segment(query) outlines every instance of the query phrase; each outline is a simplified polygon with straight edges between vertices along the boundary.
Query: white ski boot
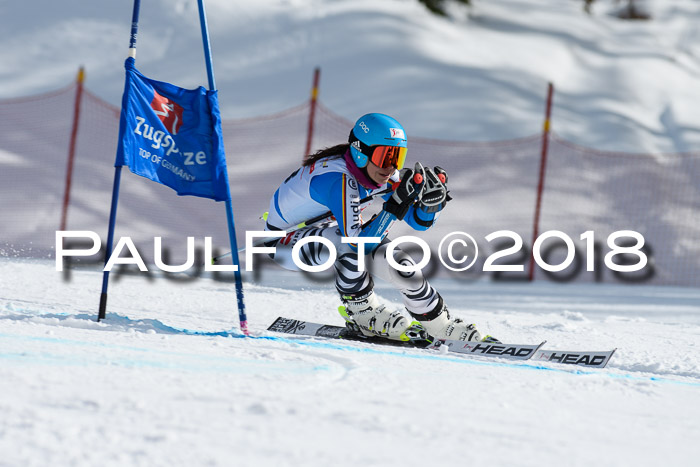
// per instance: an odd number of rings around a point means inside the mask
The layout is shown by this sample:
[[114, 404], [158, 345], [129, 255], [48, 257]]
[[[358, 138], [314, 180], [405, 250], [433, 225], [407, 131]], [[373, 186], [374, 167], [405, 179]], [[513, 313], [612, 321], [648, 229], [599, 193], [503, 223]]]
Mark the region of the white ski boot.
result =
[[423, 315], [415, 314], [412, 313], [413, 318], [418, 320], [431, 336], [437, 339], [468, 341], [480, 341], [494, 343], [500, 342], [491, 336], [487, 336], [483, 337], [473, 324], [468, 324], [459, 318], [451, 318], [447, 307], [444, 303], [441, 296], [434, 310]]
[[412, 339], [406, 332], [414, 327], [412, 321], [399, 311], [391, 311], [384, 305], [380, 303], [374, 292], [370, 292], [361, 296], [342, 295], [342, 299], [345, 305], [338, 308], [341, 315], [348, 323], [348, 327], [359, 331], [367, 337], [377, 336], [400, 341], [408, 341]]

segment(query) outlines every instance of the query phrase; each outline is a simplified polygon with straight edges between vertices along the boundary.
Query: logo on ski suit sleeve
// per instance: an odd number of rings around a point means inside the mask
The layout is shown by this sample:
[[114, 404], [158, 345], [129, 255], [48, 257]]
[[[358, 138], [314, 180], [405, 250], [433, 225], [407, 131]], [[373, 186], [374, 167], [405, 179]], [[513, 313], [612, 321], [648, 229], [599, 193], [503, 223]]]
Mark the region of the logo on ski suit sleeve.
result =
[[344, 174], [343, 177], [347, 177], [346, 185], [348, 189], [343, 191], [343, 199], [345, 219], [345, 229], [346, 235], [352, 235], [362, 227], [362, 220], [360, 202], [359, 190], [357, 182], [353, 177], [349, 177]]

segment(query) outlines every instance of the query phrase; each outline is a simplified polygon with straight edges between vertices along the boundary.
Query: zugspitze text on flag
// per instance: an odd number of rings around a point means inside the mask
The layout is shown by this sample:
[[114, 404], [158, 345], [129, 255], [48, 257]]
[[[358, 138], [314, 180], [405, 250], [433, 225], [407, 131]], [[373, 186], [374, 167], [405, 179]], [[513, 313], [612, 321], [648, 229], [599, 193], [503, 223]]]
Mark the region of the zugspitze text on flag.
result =
[[149, 79], [136, 70], [133, 58], [128, 58], [125, 63], [126, 73], [125, 89], [122, 101], [118, 148], [115, 166], [128, 166], [132, 172], [172, 188], [180, 195], [193, 195], [221, 201], [229, 200], [228, 180], [221, 128], [221, 122], [216, 91], [208, 91], [202, 87], [192, 90], [183, 89], [170, 84]]

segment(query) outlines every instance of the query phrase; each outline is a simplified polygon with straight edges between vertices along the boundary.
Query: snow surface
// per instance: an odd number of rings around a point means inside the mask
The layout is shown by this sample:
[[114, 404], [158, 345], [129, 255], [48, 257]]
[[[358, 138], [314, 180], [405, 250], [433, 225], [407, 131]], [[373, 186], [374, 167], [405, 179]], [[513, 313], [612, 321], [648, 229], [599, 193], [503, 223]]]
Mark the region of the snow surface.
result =
[[[533, 284], [434, 281], [454, 312], [507, 342], [547, 342], [548, 349], [618, 350], [606, 370], [593, 370], [538, 363], [511, 363], [438, 353], [271, 335], [264, 330], [277, 315], [340, 324], [332, 284], [268, 268], [244, 284], [253, 339], [238, 337], [234, 286], [207, 278], [179, 283], [157, 275], [112, 277], [107, 321], [95, 322], [102, 275], [89, 267], [72, 271], [70, 282], [54, 269], [53, 261], [0, 258], [0, 466], [89, 465], [497, 465], [695, 465], [700, 455], [700, 290], [668, 287], [537, 283]], [[540, 130], [546, 81], [555, 82], [554, 129], [564, 137], [595, 148], [643, 152], [693, 151], [699, 141], [698, 28], [700, 1], [646, 1], [654, 19], [647, 23], [625, 23], [608, 15], [614, 3], [597, 0], [592, 18], [582, 14], [580, 1], [476, 0], [472, 10], [458, 10], [452, 20], [433, 17], [413, 0], [385, 0], [207, 0], [218, 87], [225, 117], [260, 116], [307, 100], [313, 66], [322, 67], [321, 98], [328, 107], [351, 120], [371, 109], [395, 115], [412, 135], [463, 140], [492, 140], [533, 134]], [[79, 64], [87, 65], [87, 87], [114, 104], [119, 104], [132, 2], [0, 2], [1, 97], [14, 97], [55, 89], [72, 80]], [[143, 1], [137, 64], [146, 75], [190, 87], [206, 83], [194, 1]], [[378, 283], [381, 297], [399, 307], [397, 294]]]
[[[643, 2], [653, 21], [623, 22], [610, 14], [620, 6], [612, 0], [597, 0], [590, 17], [582, 12], [582, 0], [474, 0], [472, 9], [455, 9], [451, 19], [436, 17], [414, 0], [210, 0], [206, 2], [217, 85], [224, 118], [242, 118], [273, 113], [308, 100], [314, 66], [322, 69], [320, 98], [329, 108], [351, 121], [370, 111], [380, 111], [396, 117], [412, 136], [459, 140], [498, 140], [535, 134], [541, 130], [547, 81], [556, 85], [552, 128], [568, 140], [599, 149], [657, 153], [693, 151], [700, 142], [700, 87], [696, 86], [700, 70], [700, 3], [695, 0], [647, 0]], [[117, 106], [123, 89], [123, 61], [126, 57], [131, 21], [131, 2], [34, 1], [0, 3], [0, 61], [6, 65], [0, 75], [0, 97], [15, 97], [59, 88], [72, 81], [80, 64], [87, 68], [87, 87]], [[137, 47], [137, 67], [148, 76], [191, 88], [207, 83], [195, 0], [153, 0], [142, 2]]]
[[[86, 465], [474, 465], [694, 465], [699, 455], [700, 421], [700, 291], [695, 289], [580, 285], [463, 283], [437, 282], [453, 310], [506, 341], [535, 342], [546, 340], [550, 349], [618, 350], [606, 369], [597, 370], [543, 363], [512, 363], [424, 351], [312, 339], [295, 339], [263, 331], [278, 314], [336, 324], [342, 320], [332, 312], [338, 302], [329, 284], [306, 284], [298, 275], [265, 272], [257, 283], [246, 283], [246, 300], [254, 338], [240, 338], [235, 328], [235, 296], [230, 285], [206, 279], [177, 284], [162, 277], [123, 276], [111, 282], [108, 319], [98, 324], [95, 319], [102, 274], [95, 270], [75, 270], [67, 282], [47, 261], [0, 259], [0, 452], [1, 466]], [[397, 304], [395, 295], [380, 287], [380, 296]]]

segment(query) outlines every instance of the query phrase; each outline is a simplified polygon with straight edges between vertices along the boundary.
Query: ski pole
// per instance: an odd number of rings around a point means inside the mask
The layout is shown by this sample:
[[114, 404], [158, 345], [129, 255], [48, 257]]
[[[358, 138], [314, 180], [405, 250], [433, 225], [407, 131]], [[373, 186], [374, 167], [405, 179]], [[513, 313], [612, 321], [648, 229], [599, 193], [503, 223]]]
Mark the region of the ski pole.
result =
[[[285, 230], [288, 234], [312, 225], [329, 218], [332, 216], [331, 210], [309, 219], [291, 228]], [[383, 195], [393, 191], [393, 187], [389, 186], [385, 190], [375, 193], [360, 200], [360, 204], [367, 202], [373, 199], [377, 196]], [[260, 238], [254, 242], [252, 246], [259, 246], [271, 240], [279, 239], [278, 235], [271, 237], [266, 237]], [[229, 255], [233, 252], [229, 252], [212, 258], [212, 264], [214, 264], [221, 259]], [[238, 249], [238, 252], [245, 251], [246, 247], [244, 246]], [[267, 213], [264, 214], [263, 219], [267, 220]]]

